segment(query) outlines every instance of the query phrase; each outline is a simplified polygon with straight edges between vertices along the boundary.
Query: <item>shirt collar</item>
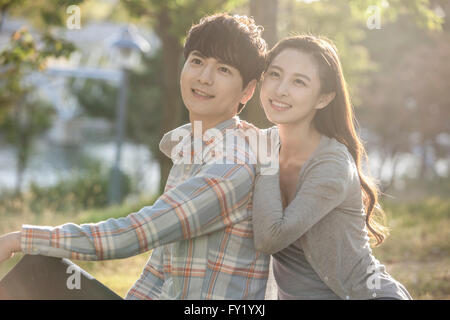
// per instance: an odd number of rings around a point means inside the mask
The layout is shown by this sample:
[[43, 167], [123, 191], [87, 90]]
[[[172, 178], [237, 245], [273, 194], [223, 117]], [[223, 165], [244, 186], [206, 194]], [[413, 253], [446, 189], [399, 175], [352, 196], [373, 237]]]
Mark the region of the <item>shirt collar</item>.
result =
[[[178, 151], [189, 149], [192, 147], [195, 142], [193, 135], [192, 128], [192, 124], [188, 123], [166, 133], [161, 140], [159, 146], [160, 150], [168, 157], [172, 158], [174, 148]], [[207, 146], [213, 142], [217, 142], [224, 137], [224, 134], [227, 129], [233, 129], [239, 126], [240, 119], [237, 115], [229, 119], [228, 119], [205, 131], [202, 138], [202, 144]], [[213, 134], [215, 130], [220, 130], [222, 134], [219, 136], [219, 140], [216, 140], [217, 137]], [[196, 150], [194, 147], [192, 150]]]

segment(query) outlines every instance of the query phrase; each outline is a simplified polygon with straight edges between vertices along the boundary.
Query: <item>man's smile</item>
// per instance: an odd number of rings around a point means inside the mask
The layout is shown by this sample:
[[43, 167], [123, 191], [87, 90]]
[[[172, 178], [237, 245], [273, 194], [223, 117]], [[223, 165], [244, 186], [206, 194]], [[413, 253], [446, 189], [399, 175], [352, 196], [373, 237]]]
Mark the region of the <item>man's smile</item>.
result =
[[198, 89], [192, 88], [191, 90], [194, 96], [201, 99], [211, 99], [215, 97], [215, 96], [208, 93], [204, 91]]

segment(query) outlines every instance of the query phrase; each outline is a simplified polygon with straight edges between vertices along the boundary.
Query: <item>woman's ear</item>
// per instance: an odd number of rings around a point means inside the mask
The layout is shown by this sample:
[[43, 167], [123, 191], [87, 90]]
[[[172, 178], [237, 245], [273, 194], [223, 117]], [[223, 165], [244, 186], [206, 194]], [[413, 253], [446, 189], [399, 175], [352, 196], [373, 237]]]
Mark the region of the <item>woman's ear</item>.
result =
[[322, 109], [324, 108], [335, 98], [336, 94], [335, 92], [329, 92], [331, 93], [323, 94], [321, 95], [318, 102], [316, 106], [316, 109]]
[[258, 81], [254, 79], [249, 82], [244, 90], [244, 94], [241, 99], [240, 102], [240, 103], [245, 105], [251, 98], [253, 96], [256, 86], [257, 82]]

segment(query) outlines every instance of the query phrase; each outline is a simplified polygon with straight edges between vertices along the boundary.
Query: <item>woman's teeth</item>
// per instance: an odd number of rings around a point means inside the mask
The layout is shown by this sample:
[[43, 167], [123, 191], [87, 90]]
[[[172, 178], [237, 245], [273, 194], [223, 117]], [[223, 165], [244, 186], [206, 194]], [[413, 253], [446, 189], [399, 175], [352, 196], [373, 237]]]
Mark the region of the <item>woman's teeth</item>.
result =
[[276, 101], [270, 100], [272, 101], [270, 101], [272, 105], [278, 108], [288, 109], [291, 108], [291, 105], [283, 103]]

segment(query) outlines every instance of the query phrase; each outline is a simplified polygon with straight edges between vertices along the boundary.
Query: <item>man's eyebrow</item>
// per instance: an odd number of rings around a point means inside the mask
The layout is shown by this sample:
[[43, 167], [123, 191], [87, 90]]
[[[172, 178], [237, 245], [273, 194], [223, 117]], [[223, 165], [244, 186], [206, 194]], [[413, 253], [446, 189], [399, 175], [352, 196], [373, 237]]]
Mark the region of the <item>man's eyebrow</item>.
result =
[[204, 59], [207, 57], [204, 55], [199, 51], [195, 50], [196, 51], [192, 51], [191, 54], [195, 56], [197, 56]]
[[[204, 59], [205, 59], [209, 58], [207, 57], [199, 51], [197, 50], [191, 52], [192, 55], [197, 56]], [[224, 64], [228, 66], [233, 67], [233, 66], [228, 63], [224, 61], [220, 58], [216, 57], [211, 57], [217, 60], [216, 61], [220, 64]]]
[[[308, 81], [312, 81], [311, 80], [307, 75], [300, 73], [294, 73], [294, 76], [301, 77], [307, 79]], [[276, 69], [280, 71], [282, 71], [284, 70], [280, 67], [276, 65], [272, 65], [268, 68], [271, 69]]]

